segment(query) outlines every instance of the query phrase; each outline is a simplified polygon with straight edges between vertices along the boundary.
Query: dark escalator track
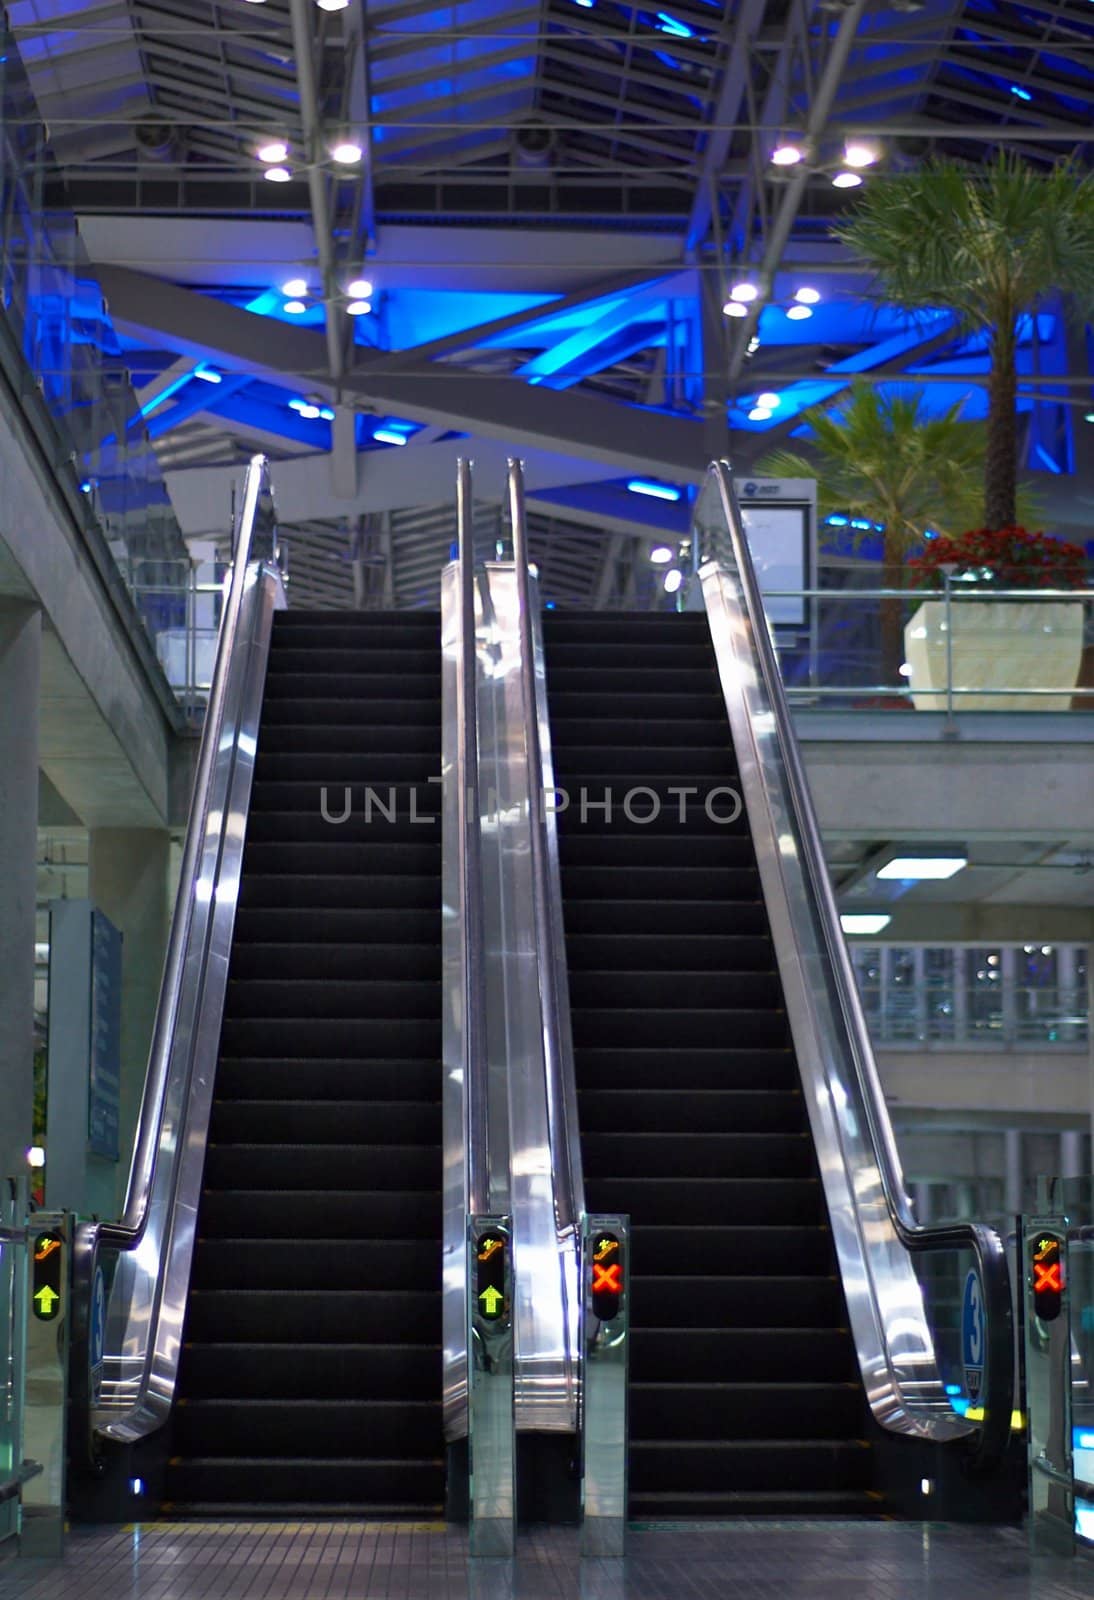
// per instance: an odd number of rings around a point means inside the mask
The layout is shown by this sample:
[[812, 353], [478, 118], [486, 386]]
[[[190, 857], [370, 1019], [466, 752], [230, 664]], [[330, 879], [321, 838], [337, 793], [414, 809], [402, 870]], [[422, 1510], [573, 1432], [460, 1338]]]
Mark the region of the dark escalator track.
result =
[[[637, 1517], [875, 1514], [866, 1410], [746, 818], [725, 826], [707, 815], [707, 795], [737, 783], [735, 758], [705, 615], [547, 615], [543, 625], [555, 781], [571, 798], [558, 820], [577, 1084], [588, 1209], [632, 1215], [630, 1516]], [[662, 808], [652, 823], [628, 820], [623, 799], [636, 788], [630, 807], [636, 819]], [[732, 813], [732, 800], [712, 795], [715, 815]], [[612, 817], [595, 808], [611, 792]]]
[[[441, 665], [439, 619], [434, 615], [281, 612], [274, 624], [201, 1203], [167, 1482], [168, 1504], [207, 1514], [325, 1512], [419, 1517], [440, 1515], [444, 1498], [440, 1373], [440, 857], [439, 786]], [[320, 814], [323, 784], [331, 816], [341, 815], [350, 786], [351, 818], [336, 826]], [[379, 800], [366, 819], [365, 787]]]

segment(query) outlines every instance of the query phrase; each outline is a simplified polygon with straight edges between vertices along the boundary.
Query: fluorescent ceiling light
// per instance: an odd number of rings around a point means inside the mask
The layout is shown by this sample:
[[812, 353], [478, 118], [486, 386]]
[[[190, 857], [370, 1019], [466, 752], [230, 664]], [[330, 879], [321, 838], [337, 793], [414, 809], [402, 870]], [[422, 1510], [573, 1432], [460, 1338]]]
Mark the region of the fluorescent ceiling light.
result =
[[844, 933], [852, 935], [876, 935], [883, 931], [892, 920], [889, 914], [841, 913], [840, 920]]
[[406, 436], [391, 429], [382, 427], [374, 430], [372, 436], [376, 441], [392, 445], [403, 446], [408, 442]]
[[294, 277], [282, 284], [282, 292], [286, 297], [294, 299], [300, 298], [306, 294], [308, 287], [306, 279], [302, 277]]
[[649, 553], [649, 558], [652, 563], [660, 565], [666, 564], [672, 560], [674, 556], [674, 552], [671, 547], [660, 545], [652, 548]]
[[680, 500], [682, 491], [677, 487], [656, 482], [637, 478], [629, 481], [627, 485], [628, 491], [667, 501], [675, 502]]
[[213, 369], [206, 367], [200, 367], [194, 370], [194, 377], [215, 385], [222, 383], [222, 375]]
[[968, 865], [966, 856], [900, 856], [893, 858], [875, 873], [879, 879], [894, 880], [939, 881], [947, 880]]

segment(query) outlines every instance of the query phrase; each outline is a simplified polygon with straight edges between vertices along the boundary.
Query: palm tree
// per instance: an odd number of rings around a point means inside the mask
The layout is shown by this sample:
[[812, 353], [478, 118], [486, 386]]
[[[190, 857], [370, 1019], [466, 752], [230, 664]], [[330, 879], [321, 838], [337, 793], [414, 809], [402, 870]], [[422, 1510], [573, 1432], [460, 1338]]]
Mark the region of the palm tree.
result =
[[1073, 296], [1081, 315], [1094, 308], [1094, 174], [1082, 175], [1072, 164], [1061, 164], [1047, 173], [1035, 170], [1015, 154], [1002, 153], [986, 167], [971, 168], [949, 161], [931, 161], [918, 171], [874, 181], [849, 220], [833, 229], [836, 236], [873, 271], [886, 298], [908, 308], [951, 307], [966, 330], [986, 332], [991, 356], [983, 512], [986, 525], [994, 529], [1015, 524], [1018, 459], [1016, 416], [1016, 351], [1020, 319], [1052, 292]]
[[[979, 484], [984, 472], [987, 438], [984, 424], [961, 419], [961, 401], [936, 417], [927, 413], [925, 390], [885, 389], [858, 378], [845, 402], [834, 412], [818, 407], [804, 412], [801, 421], [812, 429], [807, 454], [783, 449], [769, 453], [756, 463], [756, 472], [776, 477], [816, 477], [818, 488], [818, 512], [822, 517], [840, 512], [882, 527], [884, 583], [889, 587], [901, 586], [905, 557], [921, 546], [926, 532], [956, 533], [977, 523], [982, 500]], [[903, 602], [893, 599], [880, 602], [883, 671], [887, 681], [899, 682], [898, 668], [903, 658]]]

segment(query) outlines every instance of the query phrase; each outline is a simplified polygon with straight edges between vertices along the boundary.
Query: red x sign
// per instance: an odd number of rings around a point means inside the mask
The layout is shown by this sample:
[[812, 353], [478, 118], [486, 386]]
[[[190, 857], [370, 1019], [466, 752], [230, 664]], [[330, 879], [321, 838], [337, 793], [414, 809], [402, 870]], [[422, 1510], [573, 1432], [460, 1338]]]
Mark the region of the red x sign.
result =
[[621, 1264], [618, 1262], [605, 1266], [594, 1261], [592, 1265], [592, 1291], [617, 1294], [622, 1293]]
[[1035, 1293], [1047, 1291], [1059, 1293], [1063, 1290], [1062, 1264], [1058, 1261], [1048, 1265], [1034, 1263], [1034, 1283], [1033, 1287]]

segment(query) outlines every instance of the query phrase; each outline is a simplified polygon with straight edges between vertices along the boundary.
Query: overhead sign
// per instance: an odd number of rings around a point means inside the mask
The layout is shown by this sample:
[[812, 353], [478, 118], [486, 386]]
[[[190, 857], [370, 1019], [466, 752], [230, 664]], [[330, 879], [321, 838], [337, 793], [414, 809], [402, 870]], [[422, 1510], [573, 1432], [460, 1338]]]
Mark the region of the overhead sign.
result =
[[476, 1241], [476, 1310], [485, 1321], [498, 1321], [505, 1315], [507, 1307], [505, 1289], [506, 1267], [506, 1237], [497, 1231], [488, 1231], [480, 1235]]
[[618, 1315], [623, 1291], [623, 1255], [621, 1242], [615, 1234], [602, 1232], [593, 1236], [590, 1265], [590, 1295], [593, 1314], [601, 1321], [611, 1321]]
[[31, 1302], [34, 1316], [41, 1321], [51, 1321], [56, 1319], [60, 1313], [62, 1301], [62, 1271], [64, 1255], [64, 1240], [60, 1234], [50, 1231], [39, 1234], [34, 1241]]
[[962, 1345], [966, 1392], [971, 1400], [977, 1400], [982, 1392], [986, 1342], [983, 1300], [978, 1271], [971, 1269], [966, 1277], [963, 1300], [962, 1319]]
[[1066, 1285], [1063, 1252], [1063, 1242], [1059, 1236], [1045, 1232], [1036, 1239], [1032, 1259], [1032, 1289], [1035, 1315], [1043, 1322], [1053, 1322], [1060, 1316]]

